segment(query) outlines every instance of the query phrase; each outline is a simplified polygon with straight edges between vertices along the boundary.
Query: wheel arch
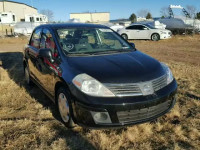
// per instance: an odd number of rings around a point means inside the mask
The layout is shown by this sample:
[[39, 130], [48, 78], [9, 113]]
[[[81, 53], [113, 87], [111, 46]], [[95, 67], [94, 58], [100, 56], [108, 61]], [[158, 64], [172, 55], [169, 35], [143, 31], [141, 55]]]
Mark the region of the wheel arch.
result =
[[61, 81], [56, 82], [54, 89], [54, 91], [55, 103], [57, 103], [57, 92], [60, 87], [65, 87], [71, 96], [71, 92], [70, 92], [68, 84], [62, 79], [59, 80]]
[[153, 32], [150, 37], [151, 40], [153, 38], [151, 37], [155, 34], [159, 35], [159, 41], [161, 36], [158, 32]]
[[25, 67], [29, 66], [28, 65], [26, 60], [23, 60], [23, 70], [25, 73]]
[[127, 41], [129, 38], [127, 33], [123, 33], [122, 32], [121, 37], [124, 35], [127, 37]]
[[151, 38], [153, 34], [158, 34], [160, 38], [160, 34], [158, 32], [154, 32], [151, 34]]

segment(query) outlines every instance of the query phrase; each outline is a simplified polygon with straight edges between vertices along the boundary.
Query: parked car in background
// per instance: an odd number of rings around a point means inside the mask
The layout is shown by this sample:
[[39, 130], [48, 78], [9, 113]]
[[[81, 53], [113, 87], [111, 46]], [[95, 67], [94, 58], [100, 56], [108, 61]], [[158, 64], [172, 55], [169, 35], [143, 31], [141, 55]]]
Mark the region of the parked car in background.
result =
[[169, 111], [175, 105], [175, 96], [177, 88], [177, 84], [168, 66], [141, 52], [135, 49], [135, 45], [128, 42], [108, 27], [101, 25], [73, 23], [74, 24], [62, 24], [42, 25], [36, 28], [33, 32], [29, 42], [25, 49], [23, 63], [24, 65], [25, 77], [27, 84], [33, 82], [41, 88], [44, 92], [56, 105], [62, 121], [67, 127], [73, 127], [74, 123], [82, 126], [91, 127], [116, 127], [141, 123], [156, 119]]
[[164, 29], [157, 29], [154, 27], [150, 25], [146, 24], [133, 24], [120, 30], [118, 32], [123, 38], [127, 40], [130, 39], [149, 39], [155, 41], [157, 41], [161, 39], [166, 39], [171, 38], [172, 33], [171, 32], [171, 31]]

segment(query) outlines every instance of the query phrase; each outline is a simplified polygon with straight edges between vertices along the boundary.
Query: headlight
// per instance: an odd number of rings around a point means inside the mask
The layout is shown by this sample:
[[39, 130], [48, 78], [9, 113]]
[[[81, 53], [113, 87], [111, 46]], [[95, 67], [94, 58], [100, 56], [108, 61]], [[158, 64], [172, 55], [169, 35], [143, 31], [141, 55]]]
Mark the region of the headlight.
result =
[[75, 86], [84, 93], [88, 95], [100, 97], [114, 97], [115, 95], [108, 89], [98, 81], [90, 76], [86, 74], [80, 74], [76, 76], [73, 80], [74, 81], [72, 81]]
[[170, 69], [166, 64], [162, 63], [161, 64], [165, 71], [167, 75], [167, 84], [170, 84], [173, 80], [174, 78], [172, 73]]

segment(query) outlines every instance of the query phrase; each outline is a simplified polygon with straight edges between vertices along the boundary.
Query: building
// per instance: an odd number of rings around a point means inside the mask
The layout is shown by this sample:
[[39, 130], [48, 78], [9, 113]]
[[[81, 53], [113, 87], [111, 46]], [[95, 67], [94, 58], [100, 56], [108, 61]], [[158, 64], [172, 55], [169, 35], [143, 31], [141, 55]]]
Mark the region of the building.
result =
[[7, 24], [5, 23], [9, 24], [12, 24], [17, 22], [17, 19], [15, 14], [11, 12], [3, 12], [1, 13], [0, 14], [0, 23]]
[[96, 12], [92, 13], [88, 12], [86, 13], [71, 13], [70, 15], [70, 19], [76, 19], [81, 21], [79, 22], [90, 23], [102, 23], [109, 22], [110, 20], [110, 13], [108, 12]]
[[5, 12], [7, 13], [10, 12], [14, 14], [15, 14], [15, 16], [17, 20], [17, 22], [24, 22], [25, 20], [25, 16], [28, 14], [37, 15], [38, 13], [37, 9], [33, 7], [23, 3], [11, 1], [7, 0], [7, 1], [2, 0], [1, 2], [0, 0], [0, 12], [1, 14]]
[[137, 22], [145, 21], [148, 20], [144, 17], [137, 17]]
[[110, 20], [110, 22], [116, 25], [127, 26], [129, 26], [131, 23], [132, 22], [128, 19], [117, 19], [115, 20]]
[[31, 22], [40, 23], [44, 23], [48, 22], [48, 19], [46, 15], [38, 14], [34, 15], [36, 14], [26, 14], [25, 17], [25, 22]]

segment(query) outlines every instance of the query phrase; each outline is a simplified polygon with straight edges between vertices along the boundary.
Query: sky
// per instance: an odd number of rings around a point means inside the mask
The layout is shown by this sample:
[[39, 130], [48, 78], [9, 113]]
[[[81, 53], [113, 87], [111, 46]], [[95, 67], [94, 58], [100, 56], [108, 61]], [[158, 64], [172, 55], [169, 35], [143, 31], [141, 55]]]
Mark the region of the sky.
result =
[[171, 4], [176, 5], [182, 5], [180, 6], [185, 7], [188, 5], [192, 5], [196, 7], [199, 12], [200, 10], [200, 0], [11, 0], [14, 1], [25, 3], [34, 7], [38, 9], [39, 13], [41, 9], [48, 9], [53, 11], [54, 15], [54, 20], [57, 21], [65, 21], [69, 20], [69, 14], [72, 13], [79, 13], [88, 11], [93, 12], [110, 12], [110, 19], [129, 18], [129, 16], [133, 13], [137, 14], [140, 10], [144, 9], [148, 9], [151, 13], [153, 17], [160, 17], [160, 9], [163, 7], [167, 7]]

